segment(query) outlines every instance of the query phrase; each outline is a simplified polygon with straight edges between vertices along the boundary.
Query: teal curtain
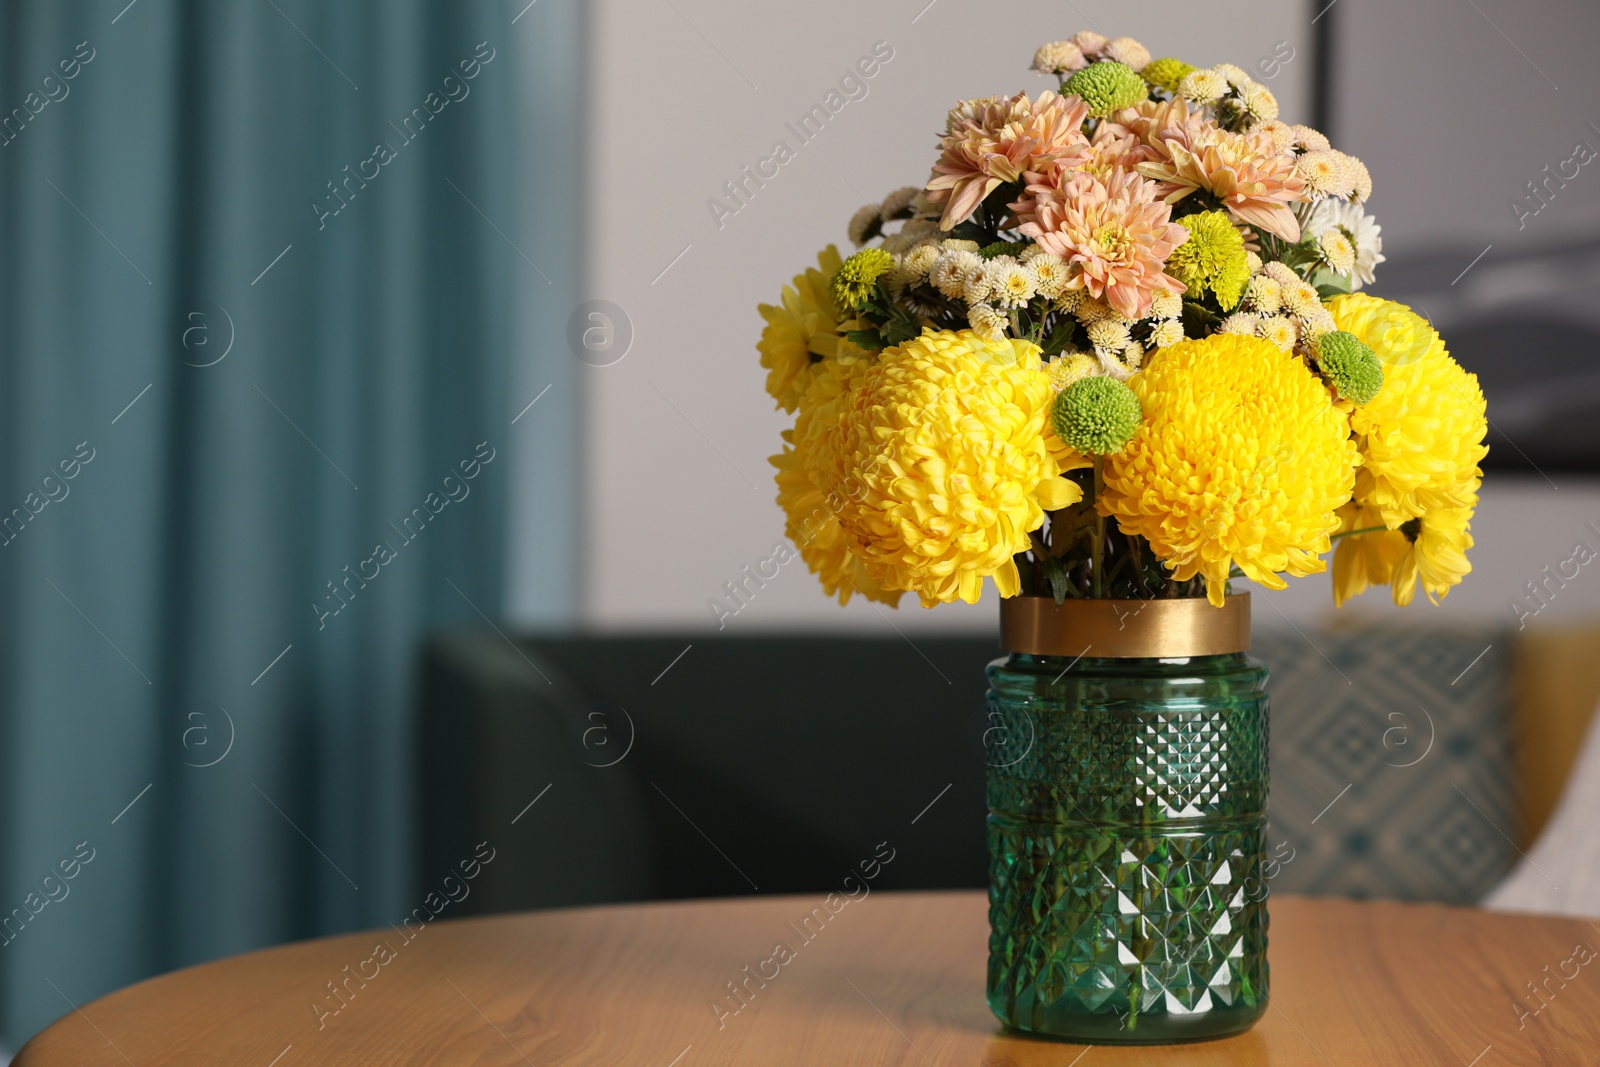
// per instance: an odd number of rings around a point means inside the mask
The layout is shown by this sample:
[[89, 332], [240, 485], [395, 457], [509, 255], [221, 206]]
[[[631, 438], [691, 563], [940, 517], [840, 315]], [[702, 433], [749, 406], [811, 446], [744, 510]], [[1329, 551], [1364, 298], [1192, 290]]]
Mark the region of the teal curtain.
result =
[[[568, 8], [413, 0], [30, 0], [0, 6], [0, 701], [0, 1024], [11, 1048], [70, 1007], [156, 972], [293, 938], [381, 923], [410, 908], [413, 659], [421, 633], [433, 627], [498, 615], [503, 595], [507, 482], [525, 401], [511, 360], [521, 293], [556, 306], [570, 283], [550, 265], [571, 261], [566, 223], [518, 244], [516, 34], [540, 38], [539, 50], [572, 56], [575, 17]], [[569, 395], [570, 355], [534, 351], [541, 377]], [[545, 79], [552, 116], [571, 116], [579, 88]], [[524, 468], [519, 477], [549, 477], [552, 508], [571, 485], [552, 450], [549, 471]]]

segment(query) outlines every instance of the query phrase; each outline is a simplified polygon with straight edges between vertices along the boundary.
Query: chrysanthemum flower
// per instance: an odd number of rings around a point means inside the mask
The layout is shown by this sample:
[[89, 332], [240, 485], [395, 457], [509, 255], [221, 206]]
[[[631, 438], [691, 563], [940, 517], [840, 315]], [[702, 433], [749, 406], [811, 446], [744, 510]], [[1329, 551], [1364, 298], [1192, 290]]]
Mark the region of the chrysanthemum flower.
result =
[[1107, 459], [1101, 512], [1115, 519], [1122, 530], [1143, 536], [1178, 581], [1204, 576], [1211, 603], [1222, 604], [1230, 568], [1236, 565], [1251, 579], [1273, 590], [1287, 587], [1281, 573], [1302, 577], [1326, 569], [1322, 558], [1340, 521], [1335, 511], [1350, 499], [1358, 457], [1345, 415], [1333, 405], [1322, 382], [1298, 359], [1257, 338], [1218, 335], [1162, 349], [1129, 384], [1139, 396], [1145, 421], [1124, 451]]
[[1319, 255], [1322, 261], [1330, 270], [1337, 274], [1348, 275], [1353, 271], [1356, 260], [1356, 252], [1353, 242], [1344, 231], [1336, 227], [1330, 227], [1317, 238]]
[[[1418, 583], [1435, 605], [1472, 570], [1465, 553], [1474, 543], [1469, 530], [1473, 506], [1463, 508], [1445, 509], [1409, 521], [1399, 529], [1375, 531], [1342, 538], [1333, 555], [1333, 581], [1336, 606], [1376, 585], [1391, 584], [1393, 601], [1399, 606], [1407, 606], [1413, 599]], [[1343, 529], [1365, 529], [1382, 522], [1375, 510], [1352, 504], [1343, 509]]]
[[1031, 103], [1025, 93], [1000, 103], [987, 105], [979, 116], [961, 121], [941, 142], [941, 155], [925, 188], [930, 201], [945, 204], [939, 224], [944, 231], [971, 217], [987, 195], [1002, 183], [1021, 180], [1025, 172], [1038, 171], [1049, 163], [1080, 151], [1089, 143], [1080, 129], [1089, 109], [1076, 97], [1061, 97], [1048, 89]]
[[1137, 72], [1141, 72], [1151, 61], [1151, 55], [1147, 48], [1131, 37], [1124, 36], [1109, 40], [1103, 51], [1105, 57], [1125, 65]]
[[1176, 319], [1169, 318], [1159, 322], [1153, 327], [1149, 339], [1151, 346], [1158, 348], [1166, 348], [1183, 340], [1185, 336], [1181, 322]]
[[1287, 204], [1307, 199], [1303, 180], [1295, 174], [1295, 157], [1276, 148], [1271, 135], [1257, 130], [1242, 134], [1224, 130], [1198, 112], [1191, 113], [1185, 100], [1179, 99], [1158, 106], [1135, 125], [1158, 158], [1137, 165], [1138, 173], [1160, 184], [1160, 193], [1173, 204], [1199, 189], [1211, 193], [1236, 219], [1292, 243], [1300, 240], [1299, 222]]
[[1411, 519], [1472, 506], [1481, 474], [1478, 465], [1487, 452], [1484, 396], [1475, 376], [1463, 370], [1448, 354], [1443, 343], [1429, 325], [1403, 305], [1359, 294], [1336, 297], [1327, 306], [1339, 328], [1356, 336], [1383, 361], [1384, 383], [1374, 398], [1351, 413], [1351, 428], [1358, 435], [1363, 463], [1357, 478], [1356, 498], [1362, 505], [1376, 509], [1386, 526], [1395, 530]]
[[1097, 351], [1114, 354], [1123, 351], [1132, 340], [1128, 325], [1123, 321], [1116, 319], [1101, 319], [1088, 324], [1086, 331], [1088, 339]]
[[1022, 341], [985, 342], [970, 331], [929, 331], [914, 340], [885, 350], [841, 406], [839, 418], [826, 436], [820, 468], [830, 489], [839, 490], [849, 481], [854, 491], [844, 493], [839, 519], [849, 549], [884, 586], [916, 592], [924, 605], [979, 598], [984, 577], [992, 577], [1003, 597], [1018, 594], [1021, 581], [1012, 557], [1031, 546], [1029, 533], [1043, 525], [1044, 511], [1062, 508], [1082, 498], [1080, 488], [1060, 476], [1066, 452], [1047, 441], [1046, 424], [1055, 392], [1041, 364], [1038, 346]]
[[1080, 30], [1069, 39], [1074, 44], [1087, 56], [1098, 56], [1103, 54], [1109, 42], [1108, 38], [1094, 30]]
[[1323, 307], [1315, 288], [1297, 278], [1280, 286], [1282, 309], [1285, 313], [1300, 318], [1309, 318]]
[[1243, 307], [1247, 310], [1269, 315], [1277, 313], [1282, 305], [1282, 287], [1278, 281], [1265, 274], [1259, 274], [1249, 280], [1243, 299]]
[[1099, 373], [1100, 367], [1098, 360], [1088, 353], [1076, 352], [1064, 352], [1057, 358], [1046, 365], [1046, 373], [1054, 389], [1058, 392], [1075, 382]]
[[[1279, 105], [1274, 94], [1264, 86], [1253, 83], [1240, 89], [1240, 102], [1247, 114], [1257, 121], [1265, 121], [1277, 119], [1279, 112]], [[1274, 145], [1278, 147], [1279, 134], [1272, 134]]]
[[1076, 268], [1068, 286], [1085, 289], [1130, 319], [1146, 317], [1153, 296], [1160, 291], [1181, 292], [1184, 284], [1163, 272], [1164, 261], [1187, 236], [1186, 229], [1170, 221], [1170, 207], [1155, 201], [1154, 186], [1133, 174], [1117, 174], [1106, 184], [1089, 175], [1057, 170], [1028, 185], [1026, 197], [1011, 206], [1021, 220], [1019, 231]]
[[1292, 349], [1298, 340], [1298, 329], [1293, 319], [1282, 315], [1273, 315], [1262, 318], [1256, 325], [1256, 335], [1272, 343], [1281, 350], [1286, 352]]
[[882, 230], [884, 217], [878, 205], [870, 204], [861, 207], [853, 214], [847, 226], [847, 235], [852, 244], [859, 247], [880, 234]]
[[843, 312], [857, 310], [863, 306], [881, 278], [894, 267], [893, 254], [879, 248], [863, 248], [844, 260], [830, 283], [830, 291], [835, 307]]
[[1309, 151], [1299, 157], [1295, 167], [1295, 173], [1303, 182], [1307, 193], [1314, 199], [1337, 196], [1348, 196], [1353, 187], [1353, 177], [1346, 163], [1347, 158], [1343, 153], [1329, 149], [1327, 150]]
[[1237, 312], [1224, 318], [1219, 325], [1217, 333], [1227, 335], [1254, 336], [1263, 317], [1247, 312]]
[[939, 259], [940, 251], [936, 246], [929, 244], [922, 244], [905, 253], [900, 264], [899, 277], [903, 284], [915, 284], [925, 280], [934, 263]]
[[1277, 119], [1269, 119], [1260, 123], [1255, 129], [1259, 132], [1266, 133], [1272, 140], [1274, 147], [1280, 151], [1288, 151], [1293, 147], [1294, 141], [1293, 128]]
[[929, 272], [929, 282], [945, 296], [953, 300], [962, 299], [968, 274], [982, 267], [982, 262], [975, 250], [944, 248], [938, 255]]
[[781, 305], [760, 305], [758, 310], [766, 322], [758, 347], [761, 365], [768, 369], [766, 389], [784, 411], [794, 412], [811, 381], [814, 369], [825, 360], [853, 361], [867, 354], [844, 337], [845, 331], [864, 328], [867, 324], [837, 310], [828, 289], [842, 262], [837, 248], [831, 244], [818, 255], [820, 269], [811, 268], [794, 278], [791, 286], [784, 287]]
[[1213, 291], [1223, 311], [1230, 310], [1237, 305], [1249, 278], [1249, 272], [1243, 238], [1224, 211], [1211, 211], [1185, 216], [1180, 223], [1189, 233], [1189, 238], [1175, 249], [1167, 261], [1166, 269], [1186, 287], [1187, 295], [1198, 298], [1207, 290]]
[[1306, 152], [1328, 150], [1331, 146], [1328, 138], [1320, 132], [1306, 125], [1297, 124], [1291, 127], [1294, 138], [1293, 144], [1298, 150]]
[[1149, 83], [1170, 93], [1176, 93], [1183, 79], [1195, 70], [1194, 66], [1172, 57], [1164, 57], [1152, 61], [1144, 66], [1140, 71], [1142, 77]]
[[1070, 41], [1058, 41], [1045, 44], [1037, 50], [1033, 59], [1032, 68], [1041, 73], [1059, 74], [1072, 72], [1082, 69], [1088, 65], [1088, 61], [1076, 44]]
[[996, 306], [1008, 309], [1020, 308], [1032, 300], [1036, 293], [1033, 276], [1029, 269], [1014, 260], [1006, 262], [991, 262], [988, 270], [990, 289]]
[[1150, 313], [1151, 318], [1168, 319], [1176, 318], [1182, 313], [1182, 297], [1176, 293], [1163, 291], [1155, 296], [1152, 302]]
[[1148, 89], [1143, 79], [1127, 65], [1111, 60], [1101, 60], [1076, 73], [1063, 84], [1063, 91], [1082, 100], [1088, 109], [1088, 114], [1099, 118], [1132, 106], [1148, 96]]
[[884, 588], [869, 574], [861, 560], [850, 553], [837, 516], [845, 498], [841, 492], [825, 493], [813, 479], [821, 441], [830, 427], [837, 421], [840, 399], [863, 378], [869, 365], [865, 360], [848, 365], [831, 362], [821, 366], [805, 396], [795, 430], [784, 431], [785, 448], [769, 460], [776, 469], [777, 500], [786, 517], [785, 532], [810, 570], [818, 575], [825, 592], [845, 605], [856, 592], [871, 600], [895, 606], [902, 592]]
[[1370, 197], [1372, 190], [1372, 180], [1367, 166], [1358, 158], [1351, 156], [1347, 156], [1348, 164], [1352, 177], [1352, 187], [1351, 200], [1357, 204], [1363, 203]]
[[1180, 82], [1177, 91], [1177, 96], [1192, 103], [1203, 105], [1213, 103], [1227, 92], [1228, 86], [1226, 79], [1214, 70], [1201, 68], [1190, 72]]
[[971, 304], [968, 308], [968, 322], [972, 332], [986, 342], [999, 342], [1005, 338], [1008, 321], [1005, 315], [989, 304], [980, 302]]
[[1308, 235], [1319, 238], [1331, 229], [1339, 229], [1353, 243], [1354, 257], [1352, 272], [1352, 289], [1357, 290], [1375, 280], [1375, 267], [1386, 259], [1382, 252], [1381, 226], [1356, 203], [1334, 198], [1317, 201], [1306, 216], [1303, 228]]
[[1256, 84], [1254, 80], [1246, 71], [1234, 64], [1228, 63], [1222, 63], [1216, 65], [1211, 69], [1224, 78], [1230, 87], [1237, 89], [1242, 89]]
[[892, 219], [908, 217], [911, 212], [913, 202], [922, 191], [921, 187], [915, 186], [905, 186], [897, 189], [886, 195], [880, 205], [881, 213], [885, 219]]
[[1035, 294], [1049, 300], [1054, 300], [1061, 295], [1070, 277], [1070, 271], [1064, 260], [1057, 256], [1041, 249], [1037, 255], [1025, 256], [1024, 262], [1033, 282]]

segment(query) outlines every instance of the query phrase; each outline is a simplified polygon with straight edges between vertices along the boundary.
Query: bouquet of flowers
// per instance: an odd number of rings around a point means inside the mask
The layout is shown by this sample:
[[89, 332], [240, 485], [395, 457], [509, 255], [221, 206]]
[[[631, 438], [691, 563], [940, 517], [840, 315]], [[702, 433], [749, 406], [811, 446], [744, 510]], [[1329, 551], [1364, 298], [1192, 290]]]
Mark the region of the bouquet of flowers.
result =
[[1138, 41], [1084, 32], [1039, 48], [1032, 67], [1058, 80], [1058, 90], [962, 101], [949, 111], [929, 180], [859, 209], [847, 230], [858, 251], [844, 259], [832, 245], [762, 315], [761, 359], [771, 396], [796, 419], [773, 463], [788, 535], [828, 593], [894, 604], [909, 591], [925, 604], [978, 599], [987, 576], [1003, 596], [1208, 598], [1219, 606], [1234, 576], [1274, 589], [1333, 564], [1336, 602], [1386, 583], [1401, 606], [1420, 588], [1435, 602], [1464, 577], [1485, 447], [1485, 398], [1427, 321], [1404, 306], [1362, 293], [1382, 259], [1380, 228], [1364, 207], [1373, 187], [1366, 167], [1311, 127], [1283, 123], [1273, 92], [1230, 63], [1202, 70], [1175, 58], [1154, 59]]

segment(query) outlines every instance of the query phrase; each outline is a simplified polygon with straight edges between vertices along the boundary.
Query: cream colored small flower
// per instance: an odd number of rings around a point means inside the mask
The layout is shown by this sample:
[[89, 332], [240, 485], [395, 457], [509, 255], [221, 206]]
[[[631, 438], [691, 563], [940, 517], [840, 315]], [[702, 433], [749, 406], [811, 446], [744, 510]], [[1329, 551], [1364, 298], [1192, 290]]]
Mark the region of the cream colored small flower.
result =
[[881, 232], [883, 224], [883, 215], [879, 206], [874, 204], [861, 206], [853, 215], [847, 227], [847, 235], [852, 243], [858, 247], [863, 245]]
[[1252, 336], [1256, 333], [1257, 326], [1260, 321], [1259, 316], [1245, 312], [1237, 312], [1223, 319], [1218, 329], [1218, 333]]
[[1252, 78], [1242, 68], [1230, 63], [1223, 63], [1215, 66], [1211, 69], [1226, 80], [1229, 86], [1238, 89], [1242, 89], [1256, 84]]
[[1131, 376], [1141, 362], [1143, 353], [1141, 348], [1137, 355], [1130, 356], [1127, 350], [1121, 353], [1101, 352], [1097, 350], [1096, 357], [1103, 375], [1125, 381]]
[[1298, 124], [1291, 127], [1294, 138], [1293, 142], [1296, 147], [1304, 151], [1317, 151], [1328, 150], [1331, 146], [1328, 138], [1323, 134], [1308, 126]]
[[946, 249], [940, 252], [929, 273], [929, 280], [943, 295], [951, 299], [961, 299], [966, 276], [973, 267], [981, 267], [982, 262], [975, 252], [962, 249]]
[[1131, 342], [1117, 355], [1122, 363], [1131, 371], [1137, 371], [1142, 364], [1146, 350], [1137, 340]]
[[979, 244], [975, 241], [950, 238], [941, 241], [941, 248], [952, 251], [963, 251], [975, 254], [980, 250]]
[[1350, 172], [1352, 189], [1350, 197], [1355, 203], [1363, 203], [1370, 197], [1372, 190], [1372, 180], [1367, 167], [1361, 160], [1352, 156], [1347, 156], [1347, 166]]
[[1307, 318], [1323, 308], [1315, 288], [1302, 281], [1298, 281], [1282, 286], [1282, 309], [1285, 313], [1302, 318]]
[[1213, 103], [1222, 97], [1228, 90], [1227, 82], [1224, 76], [1211, 69], [1197, 69], [1186, 76], [1179, 86], [1178, 95], [1189, 102], [1203, 105]]
[[1101, 370], [1099, 362], [1095, 357], [1087, 353], [1072, 351], [1066, 351], [1045, 366], [1045, 371], [1057, 393], [1073, 382], [1099, 374]]
[[1183, 340], [1185, 336], [1181, 323], [1175, 319], [1167, 319], [1157, 323], [1150, 335], [1149, 340], [1150, 345], [1156, 348], [1166, 348]]
[[893, 191], [884, 198], [879, 207], [885, 220], [905, 217], [909, 214], [913, 200], [922, 189], [917, 186], [906, 186]]
[[926, 279], [934, 263], [938, 260], [940, 252], [936, 245], [922, 243], [904, 254], [901, 265], [901, 272], [908, 284], [915, 284]]
[[1271, 342], [1284, 351], [1292, 349], [1297, 341], [1299, 333], [1296, 323], [1291, 319], [1282, 315], [1264, 317], [1257, 325], [1256, 330], [1257, 335]]
[[1251, 279], [1247, 286], [1243, 299], [1244, 307], [1248, 310], [1270, 315], [1278, 312], [1282, 305], [1282, 287], [1278, 281], [1266, 274], [1258, 274]]
[[977, 335], [987, 341], [997, 341], [1005, 337], [1008, 324], [1006, 317], [990, 305], [977, 303], [970, 306], [968, 310], [968, 321], [971, 328]]
[[1110, 42], [1104, 35], [1092, 30], [1080, 30], [1069, 39], [1086, 55], [1097, 55], [1102, 54]]
[[1120, 315], [1107, 304], [1097, 299], [1084, 295], [1074, 312], [1080, 323], [1087, 324], [1109, 318], [1120, 319]]
[[987, 263], [980, 260], [979, 264], [969, 269], [964, 276], [961, 298], [970, 305], [987, 302], [994, 293], [994, 277]]
[[932, 219], [936, 220], [942, 214], [943, 206], [930, 200], [925, 189], [920, 189], [911, 201], [910, 208], [914, 218], [921, 220]]
[[1132, 340], [1128, 327], [1125, 322], [1115, 318], [1106, 318], [1089, 323], [1086, 329], [1087, 337], [1098, 353], [1117, 353], [1128, 347]]
[[1264, 86], [1253, 83], [1240, 88], [1240, 101], [1246, 112], [1259, 121], [1275, 120], [1279, 113], [1279, 106], [1275, 95]]
[[991, 263], [987, 272], [991, 292], [995, 303], [1000, 307], [1011, 309], [1023, 307], [1036, 295], [1036, 287], [1032, 271], [1014, 260], [1007, 262]]
[[1335, 227], [1324, 231], [1318, 240], [1318, 246], [1323, 262], [1337, 274], [1349, 274], [1355, 266], [1355, 248], [1350, 238], [1340, 229]]
[[1024, 262], [1032, 280], [1035, 292], [1046, 299], [1054, 300], [1061, 295], [1070, 276], [1068, 266], [1061, 258], [1049, 253], [1043, 253], [1030, 258], [1025, 258]]
[[1077, 71], [1087, 66], [1088, 62], [1080, 48], [1071, 41], [1058, 41], [1045, 44], [1038, 49], [1034, 56], [1032, 66], [1035, 71], [1051, 74], [1060, 74]]
[[1307, 192], [1315, 199], [1331, 196], [1348, 196], [1353, 187], [1353, 179], [1344, 154], [1330, 149], [1309, 151], [1299, 157], [1295, 170], [1296, 175], [1303, 181]]
[[1274, 118], [1262, 122], [1254, 129], [1258, 132], [1265, 132], [1271, 137], [1275, 149], [1282, 151], [1288, 151], [1294, 143], [1294, 137], [1293, 128], [1278, 119]]
[[1063, 290], [1056, 299], [1055, 309], [1063, 313], [1072, 314], [1079, 312], [1087, 297], [1086, 291], [1081, 288], [1069, 288]]
[[1303, 340], [1314, 341], [1326, 333], [1334, 331], [1337, 327], [1336, 321], [1332, 313], [1324, 307], [1301, 319], [1301, 332]]
[[1134, 38], [1124, 36], [1110, 40], [1104, 50], [1105, 57], [1124, 64], [1137, 72], [1142, 71], [1152, 60], [1149, 50]]
[[1275, 280], [1282, 286], [1286, 287], [1303, 281], [1299, 275], [1280, 261], [1274, 261], [1264, 265], [1259, 272]]
[[1247, 244], [1246, 261], [1249, 272], [1252, 275], [1262, 272], [1264, 265], [1260, 255], [1255, 251], [1248, 249], [1248, 237]]
[[1181, 295], [1166, 291], [1161, 291], [1153, 298], [1150, 317], [1158, 319], [1170, 319], [1177, 318], [1182, 312], [1182, 300]]

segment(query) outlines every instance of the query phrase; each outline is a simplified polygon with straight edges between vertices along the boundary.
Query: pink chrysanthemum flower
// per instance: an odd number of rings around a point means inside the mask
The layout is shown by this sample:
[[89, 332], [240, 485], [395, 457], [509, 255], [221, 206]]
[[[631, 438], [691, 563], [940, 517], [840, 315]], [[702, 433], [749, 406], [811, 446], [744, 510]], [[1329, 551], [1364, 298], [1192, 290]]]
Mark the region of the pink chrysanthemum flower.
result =
[[1164, 273], [1163, 266], [1172, 250], [1189, 238], [1187, 229], [1170, 221], [1170, 206], [1156, 200], [1156, 187], [1134, 173], [1115, 172], [1104, 182], [1092, 175], [1068, 170], [1058, 165], [1027, 186], [1027, 196], [1010, 206], [1021, 222], [1019, 231], [1075, 268], [1066, 286], [1085, 289], [1092, 297], [1103, 300], [1127, 319], [1146, 318], [1157, 292], [1183, 293], [1185, 284]]
[[1226, 131], [1199, 111], [1191, 112], [1182, 98], [1144, 108], [1128, 123], [1143, 139], [1156, 158], [1138, 165], [1137, 172], [1159, 184], [1161, 193], [1170, 205], [1200, 189], [1210, 193], [1240, 221], [1293, 243], [1300, 239], [1299, 223], [1287, 204], [1308, 200], [1305, 184], [1296, 171], [1294, 154], [1278, 149], [1270, 132], [1255, 130], [1243, 134]]
[[971, 217], [987, 195], [1003, 182], [1020, 181], [1026, 172], [1043, 170], [1049, 164], [1082, 151], [1089, 144], [1081, 129], [1089, 109], [1077, 96], [1062, 97], [1048, 89], [1031, 103], [1025, 94], [984, 105], [970, 117], [952, 118], [952, 129], [941, 141], [941, 155], [926, 186], [928, 201], [945, 205], [939, 226], [946, 231]]

